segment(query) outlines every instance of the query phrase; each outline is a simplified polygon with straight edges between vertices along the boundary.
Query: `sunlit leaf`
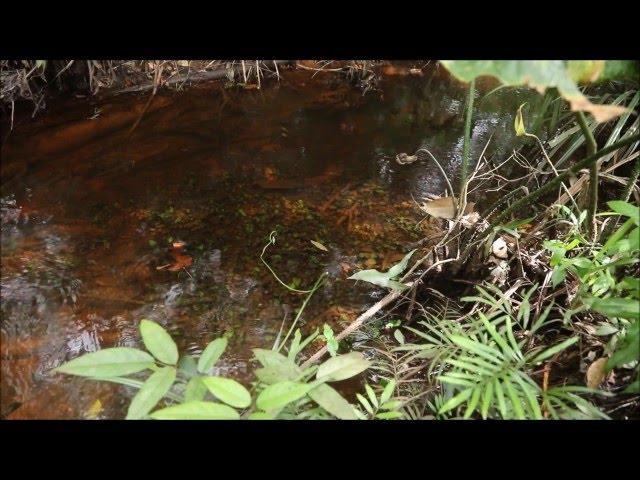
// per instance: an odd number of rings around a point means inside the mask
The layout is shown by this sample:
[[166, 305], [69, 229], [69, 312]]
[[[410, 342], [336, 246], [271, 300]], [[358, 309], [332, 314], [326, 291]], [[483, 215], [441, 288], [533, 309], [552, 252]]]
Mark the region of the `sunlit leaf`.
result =
[[269, 386], [260, 393], [256, 401], [256, 406], [262, 410], [271, 410], [281, 408], [303, 397], [312, 389], [317, 385], [290, 381], [284, 381]]
[[133, 398], [129, 406], [126, 419], [139, 419], [143, 418], [150, 412], [169, 390], [175, 381], [176, 375], [176, 368], [167, 366], [162, 368], [155, 372], [145, 381], [143, 385]]
[[308, 394], [311, 399], [332, 415], [341, 420], [352, 420], [357, 419], [357, 417], [353, 410], [353, 406], [338, 393], [335, 389], [328, 385], [322, 384], [311, 390]]
[[[543, 94], [547, 88], [557, 88], [562, 97], [569, 102], [573, 111], [586, 111], [592, 114], [598, 122], [604, 122], [612, 119], [625, 112], [625, 108], [614, 105], [600, 105], [592, 104], [581, 92], [572, 79], [566, 64], [561, 60], [477, 60], [473, 61], [463, 60], [441, 60], [440, 62], [458, 79], [468, 82], [479, 76], [493, 76], [506, 85], [511, 86], [528, 85]], [[574, 65], [573, 70], [577, 71], [578, 67]]]
[[198, 371], [202, 373], [207, 373], [215, 364], [219, 359], [227, 347], [228, 341], [224, 336], [216, 339], [209, 343], [200, 356], [198, 363]]
[[157, 359], [166, 364], [175, 365], [178, 360], [178, 351], [175, 343], [167, 331], [157, 323], [149, 320], [143, 319], [140, 324], [140, 330], [144, 344], [148, 351]]
[[194, 377], [190, 379], [185, 388], [184, 397], [184, 402], [198, 401], [202, 401], [205, 397], [207, 392], [207, 388], [202, 382], [200, 377]]
[[248, 390], [243, 385], [232, 379], [216, 376], [210, 376], [201, 378], [202, 383], [206, 386], [208, 390], [220, 400], [227, 404], [237, 408], [245, 408], [251, 405], [251, 396]]
[[316, 379], [328, 381], [338, 381], [350, 378], [366, 370], [371, 365], [361, 352], [351, 352], [346, 354], [336, 356], [325, 361], [318, 369]]
[[88, 377], [114, 377], [131, 374], [151, 368], [155, 365], [153, 357], [144, 351], [127, 347], [116, 347], [101, 350], [83, 355], [60, 366], [53, 370], [56, 372]]
[[168, 407], [154, 412], [150, 414], [151, 418], [159, 420], [233, 420], [241, 418], [237, 411], [227, 405], [211, 402], [195, 401], [185, 403]]

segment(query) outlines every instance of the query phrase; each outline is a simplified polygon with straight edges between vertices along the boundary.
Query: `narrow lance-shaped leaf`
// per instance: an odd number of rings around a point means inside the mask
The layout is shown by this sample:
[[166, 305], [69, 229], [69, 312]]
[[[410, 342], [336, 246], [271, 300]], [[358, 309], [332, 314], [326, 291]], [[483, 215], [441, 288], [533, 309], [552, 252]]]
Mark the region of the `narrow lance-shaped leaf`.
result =
[[148, 414], [170, 389], [174, 382], [176, 377], [176, 369], [173, 367], [164, 367], [155, 372], [148, 378], [132, 400], [129, 406], [126, 419], [139, 419], [143, 418]]
[[215, 364], [219, 359], [227, 347], [228, 340], [224, 337], [216, 339], [209, 343], [201, 355], [198, 362], [198, 371], [202, 373], [207, 373]]
[[88, 377], [95, 377], [99, 378], [108, 377], [114, 377], [131, 374], [151, 368], [155, 365], [153, 358], [146, 352], [136, 349], [125, 347], [116, 347], [101, 350], [83, 355], [64, 364], [55, 369], [55, 372]]

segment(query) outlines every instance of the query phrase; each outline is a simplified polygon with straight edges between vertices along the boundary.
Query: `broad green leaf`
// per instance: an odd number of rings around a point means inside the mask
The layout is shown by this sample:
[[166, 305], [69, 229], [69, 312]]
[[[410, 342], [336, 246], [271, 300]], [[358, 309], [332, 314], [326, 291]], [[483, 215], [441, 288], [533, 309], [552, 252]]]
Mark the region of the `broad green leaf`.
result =
[[309, 397], [329, 413], [339, 419], [344, 420], [355, 420], [357, 417], [353, 410], [353, 406], [338, 393], [335, 389], [330, 386], [325, 384], [322, 384], [308, 392]]
[[395, 410], [401, 407], [403, 403], [402, 401], [396, 400], [392, 400], [382, 404], [380, 408], [383, 410]]
[[149, 320], [143, 319], [140, 324], [140, 330], [144, 344], [148, 351], [158, 360], [166, 364], [175, 365], [178, 360], [178, 351], [175, 343], [167, 331], [157, 323]]
[[370, 362], [364, 358], [363, 354], [359, 352], [352, 352], [345, 354], [336, 356], [325, 361], [318, 369], [316, 379], [330, 382], [344, 380], [350, 378], [366, 370], [370, 366]]
[[294, 380], [302, 375], [302, 370], [290, 359], [279, 353], [270, 350], [258, 349], [253, 350], [255, 356], [264, 367], [255, 370], [255, 373], [259, 380], [268, 384], [273, 384], [288, 380]]
[[398, 342], [400, 345], [404, 345], [405, 343], [405, 339], [400, 329], [396, 329], [395, 331], [394, 329], [394, 337]]
[[625, 108], [614, 105], [600, 105], [592, 104], [581, 92], [572, 79], [565, 63], [561, 60], [476, 60], [472, 61], [464, 60], [441, 60], [440, 63], [444, 65], [454, 76], [463, 81], [468, 82], [479, 76], [491, 76], [495, 77], [507, 86], [527, 85], [542, 93], [548, 88], [557, 88], [562, 97], [569, 102], [572, 111], [586, 111], [591, 113], [598, 122], [604, 122], [612, 119], [625, 112]]
[[185, 403], [172, 406], [156, 411], [150, 414], [151, 418], [159, 420], [235, 420], [240, 418], [238, 412], [232, 408], [226, 405], [212, 402], [195, 401]]
[[640, 225], [640, 208], [629, 203], [623, 201], [616, 200], [607, 202], [607, 204], [612, 210], [621, 215], [631, 218], [636, 225]]
[[215, 376], [210, 376], [201, 378], [202, 383], [208, 388], [208, 390], [220, 400], [227, 404], [237, 408], [247, 408], [251, 403], [251, 395], [245, 387], [233, 379]]
[[207, 392], [207, 388], [202, 382], [200, 377], [192, 377], [187, 384], [185, 389], [184, 396], [184, 402], [198, 401], [202, 401], [204, 399]]
[[284, 381], [269, 386], [260, 393], [256, 401], [256, 406], [262, 410], [271, 410], [281, 408], [303, 397], [312, 389], [317, 385], [290, 381]]
[[207, 373], [215, 364], [219, 359], [227, 347], [228, 341], [224, 336], [216, 339], [209, 343], [200, 356], [198, 363], [198, 371], [202, 373]]
[[596, 81], [604, 71], [606, 62], [603, 60], [570, 60], [566, 62], [567, 68], [567, 72], [573, 81], [577, 83], [591, 83]]
[[623, 392], [623, 393], [628, 394], [639, 394], [640, 392], [640, 377], [634, 380]]
[[176, 368], [167, 366], [162, 368], [155, 372], [148, 378], [132, 400], [129, 406], [126, 418], [130, 420], [143, 418], [148, 414], [170, 389], [174, 382], [176, 377]]
[[314, 245], [314, 246], [320, 250], [328, 252], [328, 250], [322, 243], [312, 240], [309, 241]]
[[83, 355], [66, 363], [54, 369], [55, 372], [88, 377], [114, 377], [131, 374], [151, 368], [155, 365], [153, 358], [147, 353], [143, 351], [127, 347], [115, 347], [101, 350]]

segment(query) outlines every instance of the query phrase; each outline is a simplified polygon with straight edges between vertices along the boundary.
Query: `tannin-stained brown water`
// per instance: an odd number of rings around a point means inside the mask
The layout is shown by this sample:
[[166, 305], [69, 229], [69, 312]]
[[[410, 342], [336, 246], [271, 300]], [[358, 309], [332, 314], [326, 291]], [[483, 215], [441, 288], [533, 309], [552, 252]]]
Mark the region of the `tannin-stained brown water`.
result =
[[[434, 164], [424, 159], [409, 165], [397, 165], [395, 155], [427, 146], [453, 178], [462, 152], [466, 87], [434, 69], [421, 77], [390, 77], [382, 80], [378, 91], [365, 94], [333, 75], [285, 70], [281, 80], [251, 91], [225, 87], [220, 83], [203, 84], [181, 92], [158, 92], [134, 130], [130, 130], [145, 108], [148, 95], [127, 95], [103, 99], [62, 99], [52, 101], [47, 111], [34, 120], [18, 122], [2, 146], [1, 413], [3, 418], [123, 418], [134, 389], [51, 373], [51, 369], [86, 352], [114, 346], [142, 347], [137, 328], [142, 318], [155, 320], [171, 332], [183, 354], [199, 354], [208, 342], [221, 335], [229, 337], [229, 346], [216, 372], [247, 384], [252, 381], [252, 348], [271, 348], [283, 322], [287, 329], [304, 297], [284, 289], [258, 259], [271, 231], [277, 231], [276, 243], [268, 249], [266, 257], [281, 279], [307, 289], [322, 272], [328, 272], [327, 280], [303, 312], [301, 326], [306, 334], [328, 322], [337, 331], [385, 293], [378, 287], [345, 279], [360, 268], [388, 269], [409, 250], [409, 245], [436, 230], [415, 205], [429, 193], [443, 194], [445, 185]], [[501, 156], [513, 146], [513, 113], [529, 94], [524, 91], [516, 95], [497, 92], [476, 104], [472, 150], [475, 159], [493, 134], [489, 151]], [[321, 242], [329, 251], [318, 250], [309, 240]], [[172, 244], [183, 241], [186, 246], [177, 253]]]

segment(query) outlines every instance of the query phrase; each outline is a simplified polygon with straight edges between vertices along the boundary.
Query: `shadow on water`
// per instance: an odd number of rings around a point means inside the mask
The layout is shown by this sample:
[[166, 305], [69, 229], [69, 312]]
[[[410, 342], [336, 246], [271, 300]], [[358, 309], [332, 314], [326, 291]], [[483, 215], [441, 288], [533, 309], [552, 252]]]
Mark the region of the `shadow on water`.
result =
[[[251, 382], [251, 347], [270, 348], [283, 320], [290, 322], [303, 298], [283, 290], [259, 261], [259, 254], [272, 230], [278, 231], [277, 242], [268, 252], [269, 262], [284, 279], [306, 288], [323, 271], [329, 272], [328, 281], [304, 311], [302, 326], [306, 332], [327, 323], [339, 329], [384, 292], [345, 278], [359, 268], [385, 269], [400, 259], [408, 246], [438, 228], [434, 222], [424, 221], [412, 198], [423, 199], [427, 193], [443, 194], [445, 185], [434, 165], [425, 161], [402, 166], [395, 163], [395, 154], [427, 146], [453, 177], [461, 156], [466, 88], [435, 69], [421, 77], [383, 78], [379, 91], [365, 95], [333, 76], [311, 75], [307, 72], [285, 72], [283, 79], [260, 90], [225, 89], [221, 84], [204, 84], [184, 92], [159, 93], [137, 128], [128, 136], [148, 97], [124, 96], [101, 101], [69, 99], [54, 102], [41, 118], [17, 127], [2, 149], [2, 310], [1, 333], [3, 418], [122, 418], [132, 391], [127, 387], [49, 374], [50, 369], [85, 352], [113, 346], [142, 347], [136, 329], [141, 318], [155, 319], [174, 335], [182, 352], [199, 353], [208, 341], [225, 334], [231, 345], [218, 367], [218, 373]], [[513, 113], [529, 94], [501, 95], [499, 91], [477, 103], [472, 150], [475, 159], [493, 134], [488, 153], [503, 157], [513, 146]], [[172, 243], [182, 241], [191, 264], [176, 270]], [[318, 251], [309, 240], [322, 242], [330, 252]]]

